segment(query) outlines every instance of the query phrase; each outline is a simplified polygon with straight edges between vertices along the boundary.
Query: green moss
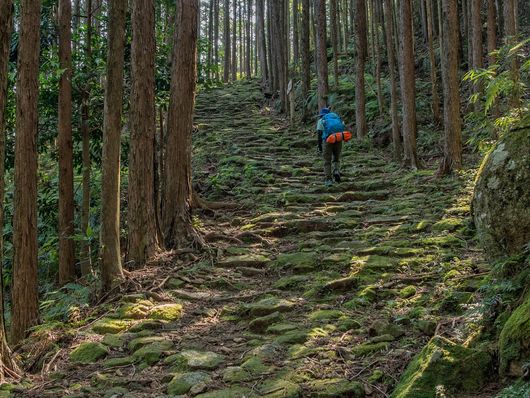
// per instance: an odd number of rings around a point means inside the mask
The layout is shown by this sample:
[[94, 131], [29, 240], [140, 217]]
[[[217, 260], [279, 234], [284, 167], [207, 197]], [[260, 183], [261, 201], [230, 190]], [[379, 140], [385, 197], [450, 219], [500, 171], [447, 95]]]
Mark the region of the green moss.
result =
[[331, 320], [335, 320], [338, 319], [344, 315], [343, 311], [337, 310], [316, 310], [309, 314], [309, 318], [311, 321], [320, 322], [327, 322]]
[[278, 323], [280, 324], [275, 324], [268, 327], [266, 331], [271, 334], [276, 334], [276, 335], [285, 333], [299, 328], [299, 326], [294, 324], [288, 323]]
[[105, 345], [110, 347], [117, 348], [122, 348], [125, 343], [125, 335], [108, 334], [106, 335], [105, 335], [102, 341]]
[[296, 384], [286, 380], [282, 379], [278, 379], [265, 382], [259, 388], [260, 396], [268, 398], [298, 398], [302, 396], [302, 390], [300, 386]]
[[182, 316], [183, 308], [181, 304], [165, 304], [152, 308], [149, 314], [150, 318], [155, 319], [161, 320], [174, 321], [178, 319]]
[[363, 385], [357, 382], [351, 382], [345, 379], [324, 379], [322, 380], [317, 380], [307, 383], [307, 397], [312, 398], [364, 398], [365, 395]]
[[530, 355], [530, 295], [528, 295], [525, 301], [513, 312], [504, 326], [500, 335], [499, 340], [500, 368], [501, 374], [506, 374], [516, 376], [520, 376], [524, 373], [523, 368], [523, 362], [528, 362]]
[[102, 318], [92, 325], [92, 330], [96, 333], [104, 335], [105, 334], [116, 334], [121, 332], [125, 330], [130, 326], [130, 322], [124, 320], [107, 318]]
[[164, 353], [165, 352], [172, 348], [172, 343], [166, 340], [166, 341], [155, 342], [142, 347], [135, 351], [132, 356], [133, 356], [136, 362], [140, 362], [144, 363], [148, 365], [152, 365], [158, 362]]
[[284, 290], [288, 290], [297, 288], [303, 285], [308, 282], [308, 277], [305, 275], [295, 275], [283, 278], [282, 278], [275, 282], [274, 287], [277, 289]]
[[317, 261], [317, 257], [315, 253], [311, 252], [300, 252], [296, 253], [280, 254], [276, 261], [276, 265], [281, 268], [288, 268], [296, 272], [307, 272], [312, 270], [316, 267]]
[[170, 346], [172, 345], [171, 341], [164, 337], [158, 336], [148, 336], [146, 337], [140, 337], [136, 338], [129, 342], [128, 347], [131, 352], [134, 352], [143, 347], [150, 344], [155, 343], [160, 343], [165, 344]]
[[462, 219], [458, 218], [446, 218], [439, 221], [433, 225], [432, 230], [435, 231], [440, 232], [447, 231], [452, 232], [463, 226], [464, 223]]
[[308, 332], [307, 331], [297, 330], [293, 330], [295, 331], [290, 331], [276, 338], [275, 342], [279, 344], [292, 344], [303, 343], [307, 340], [308, 336]]
[[253, 393], [250, 389], [242, 387], [235, 386], [230, 388], [226, 389], [209, 392], [202, 394], [197, 395], [196, 398], [253, 398], [257, 395]]
[[256, 317], [265, 316], [271, 314], [275, 312], [286, 312], [291, 310], [295, 305], [295, 303], [291, 301], [274, 297], [263, 299], [255, 303], [250, 304], [246, 306], [251, 315]]
[[173, 377], [173, 378], [168, 385], [168, 391], [167, 389], [169, 395], [182, 395], [186, 394], [190, 391], [192, 387], [202, 384], [207, 385], [211, 383], [211, 377], [207, 373], [203, 372], [188, 372], [190, 373], [179, 374]]
[[249, 330], [257, 333], [261, 333], [265, 331], [269, 326], [282, 320], [280, 312], [274, 312], [274, 313], [267, 315], [263, 317], [259, 317], [253, 320], [249, 324]]
[[110, 359], [105, 360], [102, 364], [104, 368], [119, 367], [129, 365], [133, 363], [134, 363], [135, 359], [134, 358], [129, 356], [129, 357], [112, 358]]
[[216, 353], [207, 351], [186, 350], [179, 353], [186, 361], [189, 368], [196, 370], [202, 369], [207, 370], [213, 370], [219, 367], [225, 360], [224, 356]]
[[356, 356], [364, 356], [369, 355], [376, 352], [383, 351], [387, 350], [389, 347], [389, 343], [387, 342], [379, 342], [375, 343], [367, 343], [356, 346], [352, 348], [351, 353]]
[[118, 317], [122, 319], [143, 319], [147, 317], [150, 309], [153, 305], [153, 303], [147, 300], [142, 300], [135, 303], [127, 303], [121, 306], [118, 312]]
[[474, 392], [489, 381], [489, 374], [492, 361], [490, 356], [483, 352], [458, 345], [442, 337], [434, 337], [413, 360], [408, 366], [398, 385], [392, 394], [391, 398], [437, 398], [436, 387], [442, 385], [449, 393], [454, 392], [460, 394]]
[[84, 364], [90, 364], [95, 362], [108, 354], [107, 348], [103, 344], [94, 342], [86, 342], [81, 344], [75, 349], [71, 352], [69, 356], [71, 361], [75, 363]]
[[415, 286], [410, 285], [400, 290], [400, 294], [399, 292], [400, 297], [406, 299], [411, 297], [415, 295], [417, 291]]

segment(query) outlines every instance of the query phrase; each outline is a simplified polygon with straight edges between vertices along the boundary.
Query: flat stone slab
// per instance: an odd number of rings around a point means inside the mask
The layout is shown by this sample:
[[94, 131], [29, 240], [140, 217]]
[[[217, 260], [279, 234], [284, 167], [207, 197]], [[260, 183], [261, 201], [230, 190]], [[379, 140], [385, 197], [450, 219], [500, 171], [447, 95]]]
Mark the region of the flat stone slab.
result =
[[258, 268], [266, 266], [270, 262], [269, 258], [263, 255], [253, 254], [249, 254], [247, 255], [233, 256], [222, 259], [217, 263], [217, 267], [230, 268], [247, 267]]
[[249, 304], [247, 307], [249, 311], [251, 316], [256, 317], [260, 317], [268, 315], [277, 312], [287, 312], [291, 310], [295, 307], [296, 303], [285, 299], [273, 298], [267, 298], [257, 302]]
[[196, 370], [202, 369], [209, 370], [215, 370], [223, 363], [225, 359], [222, 355], [212, 352], [207, 351], [185, 350], [179, 354], [187, 360], [187, 364], [191, 369]]

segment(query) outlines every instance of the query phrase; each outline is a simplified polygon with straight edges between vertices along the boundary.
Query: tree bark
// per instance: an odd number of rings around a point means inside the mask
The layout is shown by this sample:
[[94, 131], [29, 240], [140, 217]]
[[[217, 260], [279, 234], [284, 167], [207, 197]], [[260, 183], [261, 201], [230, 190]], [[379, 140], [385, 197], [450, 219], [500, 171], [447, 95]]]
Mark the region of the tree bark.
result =
[[60, 68], [63, 72], [60, 79], [59, 86], [58, 127], [59, 188], [59, 284], [62, 286], [75, 279], [75, 248], [73, 239], [74, 231], [74, 203], [73, 170], [72, 118], [72, 63], [71, 30], [72, 8], [70, 0], [60, 0], [58, 11], [59, 35], [59, 58]]
[[331, 36], [332, 40], [333, 58], [333, 65], [334, 85], [335, 89], [338, 89], [339, 82], [338, 81], [338, 29], [337, 18], [338, 14], [337, 7], [337, 0], [331, 0], [330, 2]]
[[266, 40], [265, 29], [264, 0], [256, 0], [256, 30], [258, 51], [261, 73], [263, 83], [266, 89], [269, 84], [269, 69], [267, 63], [267, 57]]
[[37, 258], [38, 254], [37, 235], [37, 163], [38, 107], [39, 85], [40, 21], [41, 0], [20, 0], [20, 26], [16, 104], [16, 115], [14, 197], [13, 238], [14, 255], [13, 260], [12, 319], [11, 332], [14, 345], [24, 338], [29, 329], [37, 324], [39, 319], [38, 300]]
[[[0, 204], [4, 204], [5, 194], [5, 145], [6, 141], [5, 126], [5, 112], [7, 101], [8, 69], [10, 50], [10, 42], [13, 25], [13, 7], [12, 0], [0, 0]], [[18, 368], [13, 358], [7, 342], [4, 318], [4, 297], [3, 286], [0, 286], [0, 383], [4, 381], [6, 373], [13, 374], [17, 372]], [[2, 232], [0, 235], [0, 264], [3, 264], [4, 243]], [[4, 208], [0, 205], [0, 227], [3, 232], [4, 225]], [[0, 267], [0, 280], [3, 281], [2, 272], [2, 267]]]
[[495, 57], [491, 54], [497, 47], [497, 40], [496, 27], [497, 21], [495, 0], [488, 0], [487, 30], [487, 42], [488, 60], [489, 66], [493, 65], [496, 61]]
[[310, 28], [309, 24], [310, 20], [310, 0], [302, 0], [302, 16], [301, 49], [302, 71], [302, 97], [304, 102], [303, 117], [302, 115], [303, 120], [306, 120], [308, 115], [308, 110], [305, 104], [308, 98], [311, 84], [310, 54]]
[[453, 29], [458, 18], [458, 5], [457, 0], [443, 0], [443, 15], [444, 27], [443, 44], [444, 46], [442, 68], [443, 89], [444, 93], [444, 125], [445, 139], [444, 158], [440, 166], [438, 174], [443, 175], [447, 174], [454, 170], [462, 168], [462, 143], [461, 128], [460, 105], [460, 97], [458, 67], [458, 35], [455, 29]]
[[101, 266], [103, 291], [108, 291], [124, 277], [121, 263], [120, 234], [120, 146], [123, 86], [124, 53], [125, 37], [125, 25], [127, 6], [127, 0], [111, 0], [109, 14], [110, 27], [108, 41], [106, 90], [105, 91], [103, 145], [102, 174], [101, 247]]
[[252, 75], [251, 60], [251, 21], [253, 16], [252, 13], [252, 0], [247, 0], [247, 8], [246, 12], [247, 16], [246, 21], [246, 46], [245, 65], [246, 75], [247, 79], [251, 79]]
[[416, 95], [415, 84], [415, 70], [412, 25], [412, 4], [411, 0], [399, 0], [400, 8], [400, 19], [401, 23], [400, 36], [401, 47], [400, 56], [400, 74], [402, 103], [403, 123], [404, 149], [404, 163], [414, 169], [418, 168], [416, 141], [417, 126], [416, 119], [416, 108], [415, 99]]
[[[82, 148], [82, 188], [81, 231], [83, 235], [87, 233], [89, 224], [90, 210], [90, 190], [91, 168], [90, 139], [89, 116], [90, 118], [90, 82], [86, 81], [82, 91], [81, 120]], [[93, 13], [92, 0], [86, 0], [86, 7], [87, 21], [85, 43], [85, 60], [84, 71], [86, 76], [89, 76], [92, 66], [92, 29]], [[91, 253], [89, 241], [83, 241], [80, 246], [80, 262], [82, 275], [86, 275], [92, 272]]]
[[[481, 8], [481, 0], [471, 0], [472, 4], [471, 18], [472, 30], [472, 65], [474, 69], [478, 69], [483, 67], [483, 48], [482, 31]], [[475, 83], [473, 89], [475, 94], [479, 95], [483, 92], [480, 84]], [[475, 111], [480, 111], [480, 103], [478, 100], [475, 104]]]
[[237, 62], [238, 58], [237, 57], [237, 29], [238, 25], [237, 12], [237, 5], [239, 0], [233, 0], [233, 8], [232, 31], [232, 43], [231, 41], [232, 47], [231, 54], [232, 58], [231, 65], [232, 69], [231, 70], [231, 75], [232, 81], [237, 81], [237, 71], [238, 67]]
[[177, 10], [177, 31], [175, 36], [171, 82], [170, 101], [168, 116], [166, 157], [165, 168], [166, 188], [164, 201], [162, 221], [166, 246], [170, 248], [181, 248], [193, 245], [203, 245], [203, 240], [193, 227], [191, 216], [192, 196], [191, 171], [191, 146], [197, 70], [196, 71], [197, 34], [196, 30], [197, 6], [196, 0], [179, 0]]
[[215, 76], [216, 74], [216, 80], [220, 80], [220, 76], [219, 71], [220, 67], [219, 58], [219, 33], [220, 15], [219, 4], [220, 0], [214, 0], [214, 57], [214, 62], [216, 69]]
[[355, 97], [356, 115], [356, 126], [357, 136], [360, 140], [367, 135], [368, 131], [366, 119], [365, 96], [365, 67], [368, 49], [367, 42], [367, 25], [366, 4], [365, 0], [355, 0], [356, 2], [355, 24], [356, 30], [356, 46], [357, 50], [356, 81]]
[[231, 63], [231, 50], [230, 27], [230, 0], [224, 0], [224, 29], [223, 33], [224, 47], [224, 59], [223, 80], [226, 84], [230, 79]]
[[300, 44], [298, 26], [299, 28], [299, 0], [292, 0], [292, 27], [293, 37], [292, 35], [293, 41], [293, 63], [296, 72], [300, 63]]
[[318, 75], [318, 106], [320, 109], [327, 106], [327, 102], [329, 90], [328, 73], [328, 66], [326, 44], [327, 31], [326, 22], [326, 7], [325, 0], [314, 0], [314, 4], [316, 24], [316, 60]]
[[392, 10], [393, 4], [393, 0], [384, 0], [384, 11], [386, 26], [386, 36], [388, 60], [391, 90], [391, 106], [392, 132], [393, 147], [395, 159], [399, 161], [402, 159], [403, 151], [399, 124], [398, 107], [398, 91], [396, 73], [396, 59], [394, 51], [393, 38]]
[[433, 13], [434, 15], [432, 0], [426, 0], [427, 29], [427, 39], [429, 55], [430, 65], [431, 89], [432, 103], [432, 107], [434, 120], [436, 124], [440, 124], [441, 120], [441, 116], [440, 103], [438, 91], [437, 69], [433, 38], [434, 34], [434, 30], [433, 28], [434, 22]]
[[132, 24], [133, 28], [132, 51], [132, 86], [130, 107], [131, 111], [131, 138], [129, 158], [129, 174], [128, 219], [129, 232], [128, 241], [128, 260], [136, 266], [142, 266], [160, 250], [158, 231], [156, 220], [155, 189], [155, 172], [154, 168], [155, 160], [154, 147], [156, 128], [155, 97], [155, 53], [156, 49], [154, 4], [154, 0], [133, 0]]

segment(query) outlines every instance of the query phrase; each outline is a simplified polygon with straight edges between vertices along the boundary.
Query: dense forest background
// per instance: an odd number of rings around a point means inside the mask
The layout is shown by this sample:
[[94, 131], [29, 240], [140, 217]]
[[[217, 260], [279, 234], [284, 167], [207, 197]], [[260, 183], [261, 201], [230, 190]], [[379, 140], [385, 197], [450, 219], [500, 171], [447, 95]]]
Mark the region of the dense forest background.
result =
[[[314, 127], [318, 110], [326, 106], [340, 114], [357, 137], [354, 144], [360, 155], [374, 150], [411, 179], [401, 181], [410, 188], [424, 172], [435, 180], [475, 177], [477, 166], [485, 159], [481, 173], [488, 174], [488, 163], [499, 148], [528, 149], [530, 90], [530, 2], [526, 0], [165, 0], [0, 0], [0, 164], [3, 238], [0, 247], [2, 259], [2, 376], [31, 390], [34, 380], [25, 373], [47, 375], [63, 348], [59, 339], [37, 353], [28, 348], [27, 338], [43, 332], [59, 335], [93, 322], [91, 310], [118, 301], [130, 289], [145, 290], [133, 284], [139, 270], [192, 262], [205, 255], [219, 259], [219, 241], [231, 242], [208, 229], [216, 223], [217, 214], [244, 207], [261, 214], [281, 208], [289, 200], [260, 208], [256, 190], [244, 189], [241, 180], [273, 187], [278, 183], [247, 159], [230, 155], [230, 144], [217, 145], [214, 137], [242, 129], [235, 140], [255, 140], [274, 153], [275, 139], [260, 140], [261, 125], [251, 123], [256, 114], [245, 116], [246, 92], [259, 89], [259, 115], [275, 121], [276, 130], [295, 137], [290, 150], [314, 158]], [[489, 277], [476, 300], [488, 309], [480, 347], [501, 340], [501, 348], [495, 347], [494, 384], [487, 397], [511, 387], [504, 397], [528, 394], [528, 263], [528, 187], [515, 185], [497, 208], [481, 200], [496, 182], [481, 183], [479, 172], [476, 182], [483, 195], [474, 199], [476, 230], [470, 228], [465, 238], [481, 247], [491, 268], [472, 272]], [[511, 167], [523, 174], [492, 175], [500, 181], [522, 182], [527, 157], [520, 151]], [[371, 393], [388, 396], [399, 380], [385, 382]], [[489, 212], [506, 215], [503, 220], [483, 221]], [[514, 336], [501, 331], [507, 321]], [[231, 239], [235, 247], [243, 238], [237, 235]], [[503, 351], [502, 341], [514, 343]], [[520, 137], [520, 141], [512, 144], [509, 137]], [[300, 195], [299, 204], [310, 202]], [[514, 312], [520, 318], [508, 320]]]

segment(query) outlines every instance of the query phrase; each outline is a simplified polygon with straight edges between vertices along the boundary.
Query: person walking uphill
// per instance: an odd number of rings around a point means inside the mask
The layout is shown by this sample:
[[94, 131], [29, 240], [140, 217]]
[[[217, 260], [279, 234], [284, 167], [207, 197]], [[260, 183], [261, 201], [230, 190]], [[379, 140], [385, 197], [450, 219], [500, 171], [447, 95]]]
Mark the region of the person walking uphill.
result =
[[333, 183], [333, 180], [339, 184], [341, 180], [340, 165], [340, 159], [342, 148], [342, 142], [351, 139], [351, 134], [345, 131], [346, 127], [338, 114], [331, 112], [330, 108], [322, 108], [319, 113], [319, 119], [317, 125], [318, 148], [320, 153], [322, 153], [324, 161], [325, 185], [330, 187]]

